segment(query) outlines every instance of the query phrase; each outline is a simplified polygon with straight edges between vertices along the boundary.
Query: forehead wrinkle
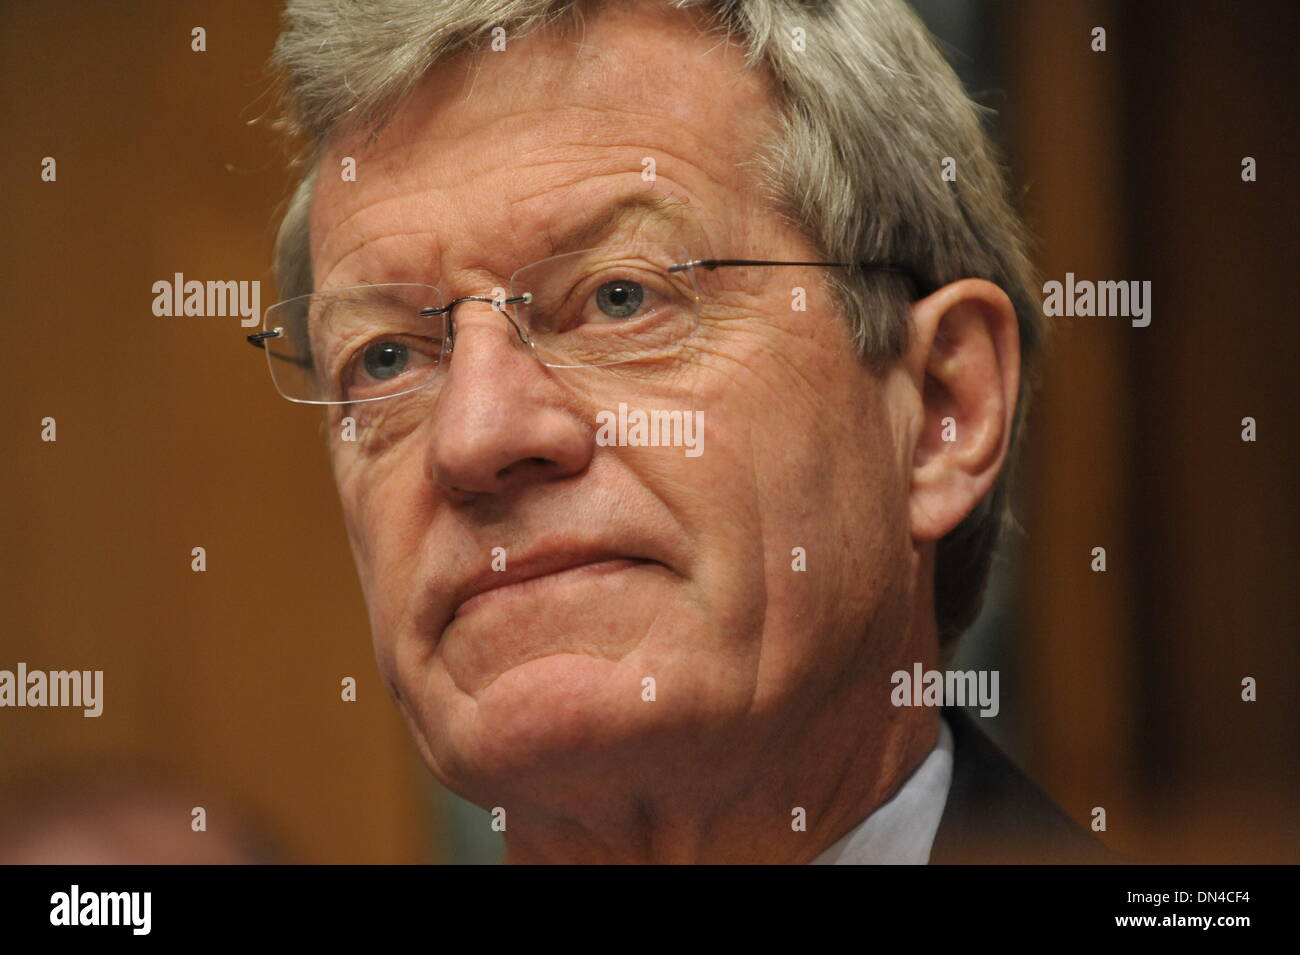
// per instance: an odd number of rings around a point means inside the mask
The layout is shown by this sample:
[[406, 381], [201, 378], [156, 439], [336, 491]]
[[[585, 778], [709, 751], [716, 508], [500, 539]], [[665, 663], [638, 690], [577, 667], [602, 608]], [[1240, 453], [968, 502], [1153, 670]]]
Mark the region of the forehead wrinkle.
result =
[[[323, 290], [328, 283], [327, 278], [338, 271], [348, 259], [359, 253], [368, 246], [387, 239], [406, 238], [418, 236], [426, 236], [435, 237], [439, 234], [433, 230], [416, 230], [407, 232], [387, 232], [382, 235], [375, 236], [365, 239], [334, 262], [318, 284], [318, 290]], [[417, 257], [419, 264], [412, 266], [412, 271], [427, 271], [427, 263], [434, 257], [431, 253], [427, 255], [421, 255]], [[431, 248], [437, 246], [436, 238], [430, 244]]]
[[[546, 165], [560, 167], [576, 165], [593, 171], [608, 162], [626, 168], [624, 157], [609, 156], [605, 163], [594, 160], [592, 151], [627, 150], [688, 163], [708, 178], [714, 179], [698, 162], [701, 153], [725, 162], [727, 155], [685, 122], [670, 129], [665, 116], [636, 107], [578, 102], [537, 109], [517, 109], [474, 123], [470, 137], [476, 141], [486, 135], [492, 142], [501, 143], [501, 134], [485, 132], [485, 126], [495, 130], [503, 124], [517, 129], [526, 120], [523, 134], [514, 137], [525, 141], [512, 150], [516, 159], [543, 152], [552, 154], [510, 167], [479, 168], [476, 178], [504, 172], [517, 175], [520, 171]], [[477, 150], [463, 136], [447, 135], [447, 148], [437, 146], [439, 138], [419, 135], [430, 130], [430, 116], [420, 117], [418, 105], [414, 115], [401, 116], [388, 130], [389, 135], [365, 149], [381, 173], [389, 169], [420, 173], [421, 154], [429, 150], [445, 157]], [[440, 190], [417, 184], [395, 195], [382, 197], [350, 211], [329, 229], [335, 235], [358, 217], [387, 204]], [[618, 141], [630, 130], [645, 135], [648, 126], [664, 135], [666, 141], [677, 142], [675, 149]], [[577, 131], [586, 141], [556, 143], [539, 131], [544, 127], [561, 128], [568, 125], [570, 135]], [[694, 162], [673, 154], [694, 143], [705, 148], [694, 151]], [[341, 254], [330, 270], [367, 243], [363, 240]], [[444, 130], [455, 130], [458, 118], [454, 106]], [[630, 121], [610, 130], [608, 119], [625, 116]], [[556, 150], [570, 149], [580, 154], [569, 157], [554, 156]], [[323, 241], [318, 253], [324, 257], [331, 243]], [[555, 120], [559, 114], [568, 118], [568, 123]], [[348, 145], [340, 142], [333, 153]]]
[[[401, 195], [382, 197], [352, 210], [342, 219], [330, 225], [327, 231], [322, 234], [313, 229], [313, 235], [319, 235], [319, 240], [312, 251], [313, 268], [319, 285], [345, 261], [357, 252], [373, 242], [386, 237], [415, 234], [424, 231], [432, 232], [433, 230], [413, 230], [409, 232], [393, 232], [385, 230], [381, 234], [366, 236], [363, 229], [347, 229], [354, 219], [380, 206], [410, 197]], [[337, 255], [332, 255], [334, 247], [350, 241], [350, 245]], [[321, 260], [330, 261], [328, 268], [321, 270], [320, 265]], [[318, 218], [313, 214], [313, 223], [318, 222]]]
[[[544, 212], [528, 218], [533, 219], [522, 230], [517, 223], [512, 227], [513, 234], [535, 234], [547, 236], [550, 251], [540, 257], [556, 253], [563, 247], [576, 249], [615, 229], [660, 223], [676, 226], [699, 226], [694, 207], [689, 200], [661, 192], [651, 196], [643, 192], [630, 192], [605, 200], [580, 222], [556, 239], [550, 225], [557, 218]], [[380, 234], [357, 238], [353, 244], [339, 255], [320, 276], [320, 287], [351, 258], [374, 243], [384, 239], [427, 235], [433, 237], [430, 253], [418, 256], [423, 271], [439, 244], [436, 237], [442, 234], [460, 232], [456, 220], [444, 218], [424, 229], [385, 231]], [[584, 176], [559, 185], [552, 183], [524, 196], [512, 197], [506, 202], [506, 209], [515, 209], [536, 199], [552, 198], [556, 205], [566, 209], [573, 200], [565, 194], [574, 188], [610, 176], [626, 177], [629, 173], [621, 167], [618, 172]], [[386, 197], [355, 210], [330, 231], [335, 236], [344, 222], [348, 222], [393, 200], [404, 200], [421, 193], [415, 190], [396, 197]], [[329, 243], [323, 243], [321, 254], [325, 252]], [[518, 262], [516, 268], [528, 263]]]
[[[516, 156], [533, 156], [540, 152], [550, 153], [549, 157], [538, 161], [565, 164], [588, 161], [592, 151], [624, 150], [638, 153], [638, 162], [631, 168], [639, 172], [639, 159], [645, 157], [666, 157], [701, 168], [698, 161], [704, 157], [712, 157], [723, 162], [734, 162], [725, 149], [719, 149], [715, 132], [703, 133], [682, 122], [673, 122], [671, 118], [658, 113], [602, 107], [574, 106], [572, 110], [599, 115], [579, 119], [567, 125], [555, 124], [555, 131], [567, 138], [561, 141], [553, 136], [544, 139], [534, 147], [515, 147]], [[609, 113], [628, 116], [631, 120], [626, 124], [613, 127], [603, 121]], [[559, 150], [574, 150], [574, 156], [553, 155]], [[613, 161], [626, 162], [625, 157], [620, 156]], [[582, 137], [576, 141], [568, 138], [573, 136]], [[685, 160], [686, 155], [693, 156], [694, 160]]]
[[[533, 148], [515, 151], [512, 165], [487, 168], [480, 167], [476, 174], [458, 187], [457, 194], [463, 195], [467, 186], [488, 176], [515, 176], [548, 168], [556, 174], [545, 178], [566, 180], [539, 183], [537, 191], [520, 196], [502, 196], [505, 212], [547, 195], [562, 195], [564, 190], [613, 175], [624, 176], [637, 174], [628, 164], [627, 154], [647, 154], [689, 167], [709, 181], [717, 181], [709, 167], [715, 164], [707, 161], [702, 165], [698, 151], [690, 160], [678, 154], [689, 143], [679, 143], [673, 148], [614, 140], [631, 129], [609, 130], [597, 124], [591, 130], [592, 138], [584, 142], [537, 141]], [[383, 195], [360, 205], [332, 224], [318, 251], [321, 258], [342, 238], [341, 234], [360, 217], [381, 210], [393, 202], [405, 203], [420, 199], [426, 207], [433, 207], [436, 221], [430, 227], [361, 238], [353, 238], [353, 244], [338, 256], [322, 277], [321, 284], [348, 260], [380, 238], [458, 232], [457, 219], [437, 214], [436, 208], [449, 206], [443, 197], [457, 198], [444, 188], [420, 184], [400, 190], [396, 195]], [[649, 203], [632, 199], [614, 200], [614, 206], [630, 202], [647, 208], [619, 211], [621, 225], [640, 225], [655, 222], [702, 227], [696, 211], [701, 208], [680, 199], [668, 198], [661, 192]], [[547, 254], [557, 254], [563, 248], [574, 249], [592, 243], [597, 235], [613, 231], [594, 220], [570, 228], [571, 235], [556, 236], [547, 226], [559, 216], [541, 214], [528, 224], [526, 232], [546, 236], [550, 240]], [[394, 166], [427, 181], [436, 170], [418, 165], [428, 142], [385, 143], [385, 160], [379, 167]], [[598, 116], [621, 113], [654, 123], [664, 118], [628, 110], [581, 106], [560, 108]], [[727, 156], [710, 143], [704, 154], [725, 163]], [[554, 156], [556, 149], [581, 151], [582, 155]], [[455, 152], [474, 151], [472, 146], [460, 141]], [[432, 254], [420, 256], [421, 270], [426, 270]], [[684, 125], [678, 132], [695, 139], [695, 131]], [[509, 264], [502, 262], [507, 272], [528, 263]], [[387, 183], [400, 188], [397, 177], [391, 177]], [[330, 196], [342, 194], [332, 191], [341, 187], [332, 182]], [[556, 198], [555, 205], [566, 208], [565, 200]], [[644, 124], [635, 131], [644, 136], [647, 130]], [[513, 228], [515, 238], [525, 231]], [[500, 243], [499, 234], [492, 242]], [[552, 155], [537, 156], [542, 151]], [[454, 210], [454, 202], [446, 211]]]
[[[329, 224], [328, 228], [320, 238], [320, 243], [314, 250], [313, 259], [324, 258], [334, 243], [345, 241], [347, 228], [358, 218], [394, 203], [404, 203], [433, 197], [444, 190], [437, 186], [415, 184], [406, 189], [401, 189], [395, 194], [385, 194], [371, 198], [367, 198], [337, 221]], [[314, 197], [311, 219], [313, 226], [320, 222], [320, 205], [329, 201], [336, 195], [346, 195], [346, 191], [336, 192], [346, 187], [332, 184], [328, 190], [317, 192]], [[351, 248], [349, 252], [371, 240], [363, 238], [358, 245]], [[347, 253], [345, 252], [331, 266], [331, 271]], [[353, 235], [364, 235], [364, 229], [355, 229]], [[313, 233], [318, 234], [313, 227]]]
[[[544, 225], [533, 231], [545, 235], [548, 248], [546, 257], [568, 251], [576, 251], [613, 234], [657, 224], [676, 226], [698, 225], [693, 206], [688, 200], [669, 194], [648, 195], [634, 192], [612, 198], [557, 237]], [[328, 285], [327, 278], [339, 270], [347, 260], [372, 244], [381, 240], [417, 236], [435, 236], [432, 230], [417, 230], [409, 232], [391, 232], [366, 239], [336, 261], [320, 284], [322, 289]], [[434, 277], [429, 274], [429, 264], [436, 257], [432, 253], [417, 255], [410, 274], [402, 275], [403, 280], [418, 279], [425, 283]], [[479, 271], [478, 265], [467, 265], [446, 271]], [[442, 271], [438, 270], [437, 281], [445, 280]], [[530, 263], [517, 262], [514, 268], [521, 268]]]
[[[511, 120], [519, 120], [525, 134], [512, 137], [516, 140], [502, 154], [517, 159], [566, 148], [582, 152], [625, 148], [648, 154], [674, 156], [674, 148], [623, 139], [625, 133], [658, 132], [679, 151], [686, 151], [682, 138], [689, 138], [697, 147], [691, 154], [711, 153], [725, 159], [715, 146], [716, 131], [701, 132], [658, 111], [603, 104], [570, 103], [565, 105], [518, 109], [489, 117], [472, 117], [464, 123], [446, 123], [432, 129], [441, 135], [421, 135], [431, 123], [394, 123], [388, 134], [368, 157], [383, 175], [399, 171], [395, 167], [409, 170], [426, 154], [450, 159], [464, 153], [481, 158], [483, 149], [474, 143], [482, 139], [500, 148], [508, 133], [494, 128]], [[590, 156], [578, 154], [572, 157], [548, 156], [527, 162], [518, 167], [585, 162]], [[607, 121], [612, 116], [627, 116], [627, 123], [611, 129]], [[558, 131], [583, 137], [577, 141], [558, 141], [554, 134]], [[478, 176], [501, 171], [503, 166], [479, 167]], [[331, 159], [348, 151], [342, 142], [330, 153]], [[569, 114], [593, 114], [573, 117]]]
[[549, 227], [544, 230], [551, 255], [580, 249], [620, 231], [656, 224], [683, 226], [693, 222], [689, 202], [668, 194], [661, 194], [651, 197], [642, 192], [633, 192], [614, 199], [597, 208], [577, 224], [556, 235]]
[[[353, 244], [338, 255], [324, 274], [332, 273], [351, 255], [382, 236], [364, 236], [364, 228], [354, 229], [350, 237], [347, 230], [358, 218], [371, 215], [393, 203], [410, 203], [414, 201], [445, 206], [445, 202], [439, 202], [439, 197], [449, 194], [449, 190], [425, 184], [414, 184], [393, 194], [387, 194], [368, 199], [349, 211], [336, 222], [330, 224], [315, 252], [314, 259], [328, 259], [335, 245], [352, 237]], [[511, 175], [546, 167], [581, 164], [589, 171], [593, 165], [590, 157], [569, 159], [549, 159], [519, 164], [508, 170]], [[317, 203], [327, 203], [335, 196], [346, 195], [341, 186], [331, 183], [329, 190], [318, 191], [314, 198]], [[553, 182], [542, 185], [541, 191], [546, 192], [580, 183], [595, 177], [589, 175], [569, 179], [558, 184]], [[501, 169], [481, 169], [478, 173], [458, 186], [458, 192], [462, 193], [478, 179], [505, 171]], [[408, 232], [383, 232], [392, 236], [416, 234], [420, 229]], [[428, 231], [432, 234], [438, 233], [438, 224], [432, 222]], [[523, 200], [509, 200], [508, 205], [531, 198], [523, 196]], [[394, 177], [386, 181], [398, 185]], [[445, 218], [435, 213], [440, 223]], [[314, 221], [319, 222], [319, 214], [313, 216]], [[457, 226], [454, 221], [448, 227], [453, 229]], [[624, 171], [623, 165], [619, 165], [619, 171]], [[421, 170], [427, 174], [431, 170]]]

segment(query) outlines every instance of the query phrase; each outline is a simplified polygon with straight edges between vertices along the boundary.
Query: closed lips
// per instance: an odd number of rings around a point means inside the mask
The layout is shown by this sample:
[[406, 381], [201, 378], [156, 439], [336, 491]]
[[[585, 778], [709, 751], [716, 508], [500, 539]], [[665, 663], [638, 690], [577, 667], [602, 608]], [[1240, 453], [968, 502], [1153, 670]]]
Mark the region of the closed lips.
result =
[[523, 559], [516, 563], [509, 563], [507, 570], [497, 572], [489, 571], [474, 578], [458, 591], [453, 603], [453, 618], [461, 616], [507, 590], [517, 593], [532, 585], [544, 585], [577, 575], [610, 573], [651, 562], [646, 560], [605, 552], [583, 555], [553, 555], [543, 558]]

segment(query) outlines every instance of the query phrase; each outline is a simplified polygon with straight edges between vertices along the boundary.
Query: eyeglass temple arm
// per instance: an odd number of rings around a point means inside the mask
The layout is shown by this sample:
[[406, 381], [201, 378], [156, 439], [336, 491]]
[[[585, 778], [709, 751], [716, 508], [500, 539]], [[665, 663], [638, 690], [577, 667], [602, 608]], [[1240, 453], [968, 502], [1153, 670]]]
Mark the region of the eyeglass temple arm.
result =
[[855, 267], [865, 270], [878, 271], [888, 271], [903, 275], [910, 279], [919, 291], [925, 292], [929, 288], [910, 267], [896, 263], [872, 261], [862, 261], [854, 263], [836, 262], [782, 261], [733, 259], [702, 259], [671, 266], [668, 272], [678, 272], [697, 267], [712, 270], [719, 267], [736, 266], [796, 266]]
[[[281, 337], [280, 330], [270, 330], [249, 335], [245, 337], [249, 344], [261, 349], [266, 350], [265, 339]], [[270, 357], [302, 367], [311, 367], [313, 363], [309, 360], [272, 352]]]

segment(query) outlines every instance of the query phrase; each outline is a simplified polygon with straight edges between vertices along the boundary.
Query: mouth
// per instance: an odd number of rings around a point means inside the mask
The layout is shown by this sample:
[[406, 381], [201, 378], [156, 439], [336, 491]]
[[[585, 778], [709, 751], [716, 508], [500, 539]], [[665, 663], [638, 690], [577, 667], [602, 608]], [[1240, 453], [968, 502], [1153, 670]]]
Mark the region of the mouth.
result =
[[522, 597], [535, 597], [544, 592], [554, 590], [557, 596], [562, 589], [586, 579], [617, 573], [640, 566], [658, 563], [653, 560], [600, 552], [584, 554], [557, 554], [536, 558], [526, 558], [508, 564], [508, 569], [501, 571], [488, 571], [474, 578], [457, 591], [452, 602], [452, 620], [457, 619], [494, 604]]

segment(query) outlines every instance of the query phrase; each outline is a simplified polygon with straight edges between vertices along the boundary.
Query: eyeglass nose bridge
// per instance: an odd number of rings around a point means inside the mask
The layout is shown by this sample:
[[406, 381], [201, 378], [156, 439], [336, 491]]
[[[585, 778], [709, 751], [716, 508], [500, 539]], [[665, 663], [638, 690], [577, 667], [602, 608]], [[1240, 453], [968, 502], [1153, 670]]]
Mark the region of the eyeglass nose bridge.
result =
[[454, 349], [455, 331], [454, 309], [459, 305], [470, 301], [488, 303], [503, 316], [514, 330], [520, 341], [536, 357], [535, 346], [526, 332], [506, 310], [504, 306], [531, 303], [533, 298], [532, 293], [526, 292], [518, 296], [502, 299], [489, 296], [462, 296], [441, 307], [432, 307], [421, 309], [419, 313], [420, 317], [434, 317], [442, 315], [447, 316], [447, 331], [444, 355], [450, 355]]

